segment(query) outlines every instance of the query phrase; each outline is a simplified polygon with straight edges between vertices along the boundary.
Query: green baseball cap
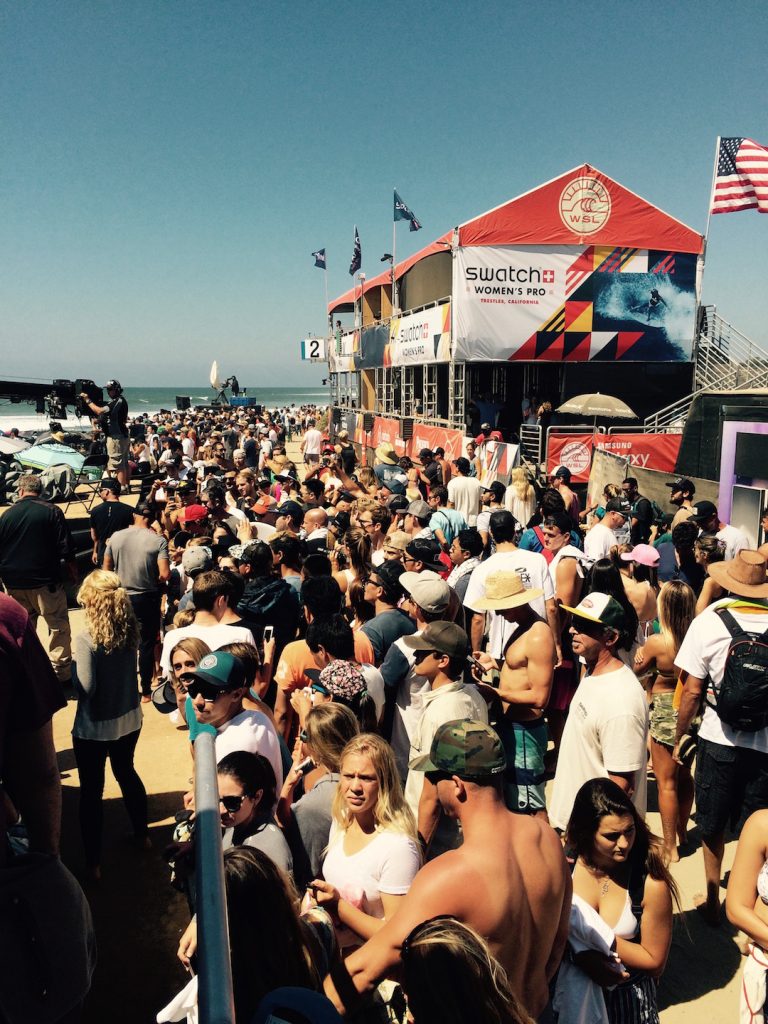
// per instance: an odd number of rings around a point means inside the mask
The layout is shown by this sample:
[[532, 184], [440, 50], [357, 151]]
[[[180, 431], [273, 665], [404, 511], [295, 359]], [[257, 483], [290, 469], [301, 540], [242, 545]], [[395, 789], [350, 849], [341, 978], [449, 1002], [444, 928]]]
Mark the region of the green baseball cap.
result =
[[204, 656], [191, 674], [196, 678], [221, 691], [228, 691], [247, 686], [245, 669], [241, 660], [228, 652], [217, 651]]
[[423, 755], [410, 762], [409, 768], [425, 772], [444, 772], [469, 781], [488, 778], [504, 772], [506, 767], [506, 756], [501, 740], [495, 731], [485, 723], [472, 720], [454, 720], [441, 725], [435, 734], [429, 755]]

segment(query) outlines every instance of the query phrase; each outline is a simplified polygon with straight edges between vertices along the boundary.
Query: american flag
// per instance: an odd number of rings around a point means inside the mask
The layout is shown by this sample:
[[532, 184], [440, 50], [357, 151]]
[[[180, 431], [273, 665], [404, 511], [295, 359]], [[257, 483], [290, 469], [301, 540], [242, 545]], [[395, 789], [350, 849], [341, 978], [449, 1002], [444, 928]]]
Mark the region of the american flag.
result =
[[762, 213], [768, 213], [768, 149], [747, 138], [735, 137], [720, 138], [717, 165], [717, 170], [711, 210], [713, 214], [755, 209]]

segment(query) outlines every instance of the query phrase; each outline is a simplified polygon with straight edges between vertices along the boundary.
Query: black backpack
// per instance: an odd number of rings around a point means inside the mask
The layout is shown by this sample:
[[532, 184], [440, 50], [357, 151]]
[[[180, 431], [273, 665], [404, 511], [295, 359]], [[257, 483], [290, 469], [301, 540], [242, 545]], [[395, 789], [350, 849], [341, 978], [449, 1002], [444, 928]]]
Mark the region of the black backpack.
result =
[[717, 612], [727, 629], [731, 637], [722, 680], [719, 690], [715, 690], [715, 701], [709, 703], [723, 723], [733, 728], [747, 732], [755, 732], [768, 726], [768, 630], [761, 634], [744, 631], [727, 608], [718, 608]]

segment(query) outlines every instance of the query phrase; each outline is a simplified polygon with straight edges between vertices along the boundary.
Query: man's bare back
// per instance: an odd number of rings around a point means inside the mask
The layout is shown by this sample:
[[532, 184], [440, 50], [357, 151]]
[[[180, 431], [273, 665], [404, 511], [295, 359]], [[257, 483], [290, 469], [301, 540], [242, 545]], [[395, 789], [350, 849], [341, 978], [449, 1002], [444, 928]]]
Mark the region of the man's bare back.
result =
[[478, 787], [473, 787], [475, 807], [468, 816], [461, 815], [464, 831], [464, 845], [433, 860], [420, 871], [399, 910], [380, 932], [345, 962], [358, 991], [367, 991], [398, 962], [401, 942], [416, 925], [439, 914], [448, 914], [469, 925], [486, 938], [492, 951], [507, 971], [513, 989], [534, 1017], [542, 1012], [548, 1000], [548, 983], [561, 959], [567, 935], [570, 908], [571, 882], [560, 842], [551, 828], [539, 819], [507, 812], [498, 789], [484, 787], [477, 800]]

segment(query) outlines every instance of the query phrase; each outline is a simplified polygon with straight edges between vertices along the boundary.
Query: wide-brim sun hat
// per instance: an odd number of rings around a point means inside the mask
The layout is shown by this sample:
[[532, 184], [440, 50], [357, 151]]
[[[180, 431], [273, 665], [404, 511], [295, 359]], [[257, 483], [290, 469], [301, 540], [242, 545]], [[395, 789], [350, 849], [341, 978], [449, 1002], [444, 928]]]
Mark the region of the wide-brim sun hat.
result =
[[398, 457], [396, 453], [389, 444], [380, 444], [375, 450], [375, 458], [377, 462], [387, 465], [396, 465]]
[[758, 598], [768, 597], [768, 579], [766, 575], [768, 568], [768, 562], [760, 551], [747, 549], [739, 552], [734, 559], [711, 564], [707, 566], [707, 573], [724, 589], [739, 596]]
[[543, 596], [544, 591], [540, 588], [526, 588], [520, 574], [513, 571], [501, 571], [490, 575], [486, 578], [485, 597], [475, 601], [473, 607], [479, 610], [507, 610], [530, 603], [534, 600]]

